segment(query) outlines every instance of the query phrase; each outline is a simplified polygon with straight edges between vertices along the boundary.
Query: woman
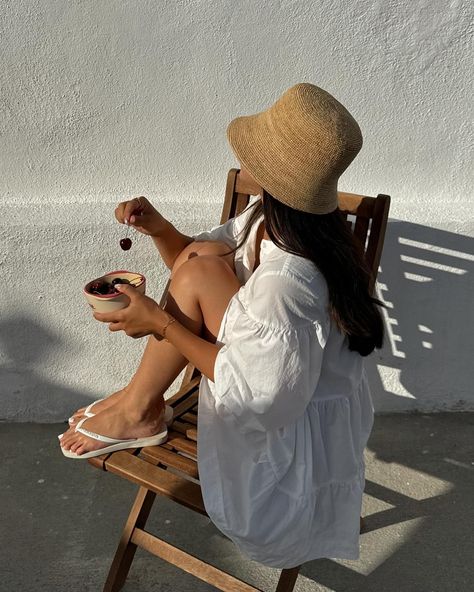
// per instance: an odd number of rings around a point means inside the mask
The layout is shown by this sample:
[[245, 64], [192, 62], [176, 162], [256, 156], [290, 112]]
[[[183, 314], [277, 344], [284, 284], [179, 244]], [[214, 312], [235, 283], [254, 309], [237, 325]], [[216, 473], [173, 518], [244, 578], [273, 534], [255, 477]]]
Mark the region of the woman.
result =
[[383, 344], [383, 325], [378, 302], [368, 292], [369, 272], [337, 206], [337, 180], [363, 146], [360, 128], [345, 108], [327, 92], [306, 82], [292, 87], [266, 112], [233, 120], [228, 129], [228, 140], [242, 166], [242, 174], [264, 188], [239, 217], [193, 238], [182, 235], [142, 197], [119, 205], [117, 219], [151, 235], [172, 275], [165, 309], [127, 285], [120, 289], [130, 297], [130, 306], [116, 313], [94, 315], [98, 320], [109, 323], [112, 331], [122, 330], [132, 337], [150, 336], [140, 367], [126, 388], [93, 405], [94, 416], [83, 419], [81, 410], [71, 419], [72, 427], [61, 439], [62, 451], [78, 459], [101, 454], [110, 447], [127, 448], [166, 440], [164, 392], [190, 360], [202, 373], [198, 421], [198, 463], [205, 507], [214, 524], [252, 558], [266, 565], [281, 568], [292, 567], [318, 557], [358, 558], [359, 520], [364, 482], [364, 449], [372, 427], [373, 409], [362, 358]]

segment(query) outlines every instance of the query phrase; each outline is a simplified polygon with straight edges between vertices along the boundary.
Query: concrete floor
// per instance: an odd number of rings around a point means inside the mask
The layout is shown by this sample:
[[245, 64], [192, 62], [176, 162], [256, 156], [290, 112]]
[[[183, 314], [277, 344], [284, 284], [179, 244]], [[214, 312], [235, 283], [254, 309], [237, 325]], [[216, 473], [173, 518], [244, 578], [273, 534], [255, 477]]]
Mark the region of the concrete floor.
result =
[[[367, 483], [363, 511], [368, 529], [361, 537], [361, 557], [359, 561], [318, 560], [303, 566], [295, 591], [426, 592], [461, 592], [474, 590], [474, 454], [474, 414], [452, 413], [429, 415], [377, 415], [367, 452]], [[101, 590], [124, 522], [136, 491], [135, 486], [113, 475], [102, 473], [85, 462], [65, 459], [59, 451], [56, 435], [64, 430], [64, 425], [0, 424], [0, 442], [3, 458], [0, 468], [0, 592], [97, 592]], [[205, 517], [198, 516], [164, 499], [158, 498], [149, 521], [147, 529], [265, 590], [274, 590], [278, 572], [244, 559]], [[210, 591], [214, 589], [143, 551], [138, 551], [123, 592]]]

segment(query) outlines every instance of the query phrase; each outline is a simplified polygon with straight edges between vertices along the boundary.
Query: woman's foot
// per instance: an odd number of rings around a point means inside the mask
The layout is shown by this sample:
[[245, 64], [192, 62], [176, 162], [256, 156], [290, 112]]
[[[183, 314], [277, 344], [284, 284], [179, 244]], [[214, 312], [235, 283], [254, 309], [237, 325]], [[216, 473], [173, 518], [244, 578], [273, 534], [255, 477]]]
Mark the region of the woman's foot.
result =
[[[166, 431], [166, 425], [164, 419], [164, 408], [143, 414], [129, 408], [123, 400], [117, 399], [116, 403], [108, 407], [96, 415], [86, 420], [82, 427], [86, 430], [111, 438], [121, 439], [144, 438]], [[96, 440], [78, 432], [72, 428], [59, 437], [61, 447], [79, 455], [106, 447], [108, 444]]]
[[[91, 412], [96, 414], [106, 409], [117, 402], [118, 400], [128, 392], [128, 386], [120, 390], [97, 402], [93, 406]], [[68, 421], [70, 426], [75, 426], [81, 420], [85, 417], [85, 412], [88, 407], [84, 407], [79, 409], [70, 417]]]

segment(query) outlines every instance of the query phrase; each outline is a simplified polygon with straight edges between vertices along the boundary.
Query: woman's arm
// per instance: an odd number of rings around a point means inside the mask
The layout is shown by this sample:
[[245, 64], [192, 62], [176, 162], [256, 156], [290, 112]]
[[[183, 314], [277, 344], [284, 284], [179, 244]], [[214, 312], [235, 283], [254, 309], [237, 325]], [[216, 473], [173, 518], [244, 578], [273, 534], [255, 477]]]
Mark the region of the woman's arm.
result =
[[165, 264], [169, 269], [172, 269], [174, 262], [178, 256], [186, 246], [193, 242], [193, 238], [179, 232], [168, 220], [164, 220], [163, 225], [158, 235], [152, 236], [153, 242], [158, 249]]
[[119, 203], [115, 211], [115, 216], [118, 221], [123, 224], [129, 224], [141, 233], [152, 237], [154, 243], [160, 252], [162, 258], [166, 266], [171, 270], [177, 257], [187, 245], [191, 243], [194, 239], [181, 233], [167, 220], [162, 216], [144, 195], [124, 202]]
[[133, 287], [126, 284], [117, 284], [116, 289], [129, 297], [130, 301], [128, 307], [109, 313], [102, 313], [94, 312], [94, 318], [102, 322], [110, 323], [109, 328], [112, 332], [123, 331], [129, 336], [137, 338], [152, 334], [154, 338], [161, 341], [164, 330], [167, 340], [175, 346], [185, 358], [200, 370], [202, 374], [214, 382], [214, 368], [217, 355], [222, 346], [210, 342], [193, 333], [162, 308], [152, 299], [138, 292]]
[[[170, 324], [166, 330], [166, 339], [179, 350], [181, 354], [207, 377], [214, 382], [214, 370], [216, 358], [219, 351], [223, 346], [214, 344], [200, 337], [182, 325], [178, 320]], [[162, 321], [160, 320], [157, 327], [157, 332], [162, 330]]]

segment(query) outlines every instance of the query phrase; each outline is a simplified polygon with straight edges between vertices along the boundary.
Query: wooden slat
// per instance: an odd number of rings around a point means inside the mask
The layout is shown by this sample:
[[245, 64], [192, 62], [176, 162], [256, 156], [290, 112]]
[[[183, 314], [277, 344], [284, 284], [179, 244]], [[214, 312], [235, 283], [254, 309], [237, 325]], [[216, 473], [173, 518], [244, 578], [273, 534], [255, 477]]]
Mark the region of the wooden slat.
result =
[[185, 506], [202, 514], [206, 514], [202, 497], [200, 486], [175, 475], [166, 470], [151, 464], [133, 455], [125, 453], [125, 451], [117, 451], [106, 462], [106, 470], [122, 477], [154, 492], [167, 497]]
[[187, 430], [186, 434], [187, 438], [195, 442], [197, 442], [197, 438], [198, 434], [197, 430], [194, 428]]
[[182, 415], [187, 412], [198, 403], [199, 392], [196, 390], [191, 393], [177, 405], [173, 406], [174, 414], [174, 418], [178, 418]]
[[301, 566], [296, 567], [282, 570], [277, 587], [275, 592], [292, 592], [298, 576]]
[[374, 210], [374, 214], [371, 225], [371, 229], [366, 254], [366, 258], [372, 271], [372, 278], [369, 287], [371, 294], [374, 288], [379, 266], [384, 242], [390, 204], [390, 196], [378, 194]]
[[189, 383], [182, 385], [178, 391], [168, 399], [166, 401], [167, 404], [172, 406], [175, 409], [178, 404], [182, 401], [186, 400], [189, 394], [198, 389], [200, 384], [201, 376], [196, 376], [198, 377], [193, 378]]
[[116, 592], [122, 588], [127, 576], [137, 548], [131, 541], [132, 534], [135, 528], [144, 528], [156, 496], [154, 492], [142, 487], [140, 488], [126, 523], [112, 564], [104, 587], [102, 592]]
[[188, 364], [185, 370], [181, 384], [181, 388], [182, 388], [192, 381], [193, 379], [197, 377], [201, 378], [201, 376], [200, 372], [193, 364], [189, 363]]
[[176, 469], [194, 478], [198, 478], [198, 469], [196, 461], [183, 456], [174, 451], [166, 449], [162, 446], [144, 447], [140, 452], [139, 457], [156, 465], [159, 464]]
[[222, 210], [220, 224], [224, 223], [228, 220], [235, 215], [234, 192], [238, 170], [234, 168], [229, 171], [227, 178], [225, 195], [224, 204]]
[[243, 212], [243, 211], [247, 206], [249, 202], [249, 195], [247, 194], [237, 193], [235, 197], [235, 214], [236, 216]]
[[[237, 193], [251, 195], [258, 195], [262, 190], [261, 186], [256, 183], [251, 182], [242, 180], [238, 174], [235, 182], [234, 191]], [[239, 169], [233, 169], [238, 170]]]
[[374, 206], [376, 199], [372, 197], [360, 195], [341, 192], [338, 192], [338, 206], [341, 211], [360, 217], [371, 218], [373, 214]]
[[197, 425], [197, 414], [193, 412], [195, 411], [193, 410], [192, 410], [184, 415], [180, 418], [188, 423], [195, 425]]
[[110, 456], [110, 454], [106, 454], [100, 456], [87, 459], [90, 464], [96, 468], [100, 469], [106, 471], [105, 462]]
[[197, 450], [196, 443], [186, 439], [182, 435], [175, 432], [171, 432], [166, 443], [161, 445], [170, 450], [173, 449], [183, 452], [197, 458]]
[[215, 567], [206, 563], [192, 555], [154, 536], [142, 529], [138, 528], [134, 530], [132, 537], [132, 542], [136, 545], [189, 573], [209, 584], [217, 588], [226, 592], [262, 592], [262, 590], [254, 587]]
[[178, 419], [173, 423], [172, 428], [175, 431], [186, 436], [189, 431], [192, 430], [196, 430], [195, 425], [191, 424], [181, 421]]
[[370, 219], [358, 216], [356, 220], [353, 232], [355, 237], [360, 243], [362, 247], [363, 251], [365, 251], [365, 246], [367, 238], [367, 235], [369, 227]]

